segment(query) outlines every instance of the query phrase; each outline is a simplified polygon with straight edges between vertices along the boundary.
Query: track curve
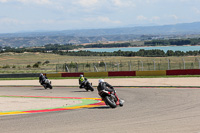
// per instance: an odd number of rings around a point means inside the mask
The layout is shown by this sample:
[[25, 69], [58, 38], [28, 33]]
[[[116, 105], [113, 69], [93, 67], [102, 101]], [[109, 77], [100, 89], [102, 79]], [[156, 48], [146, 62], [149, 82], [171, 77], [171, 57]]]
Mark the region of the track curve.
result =
[[[122, 132], [149, 133], [200, 133], [200, 89], [190, 88], [120, 88], [116, 88], [118, 96], [125, 100], [124, 106], [112, 109], [105, 106], [101, 107], [87, 108], [75, 110], [58, 111], [54, 112], [27, 114], [22, 115], [4, 116], [0, 116], [0, 126], [1, 124], [0, 132], [28, 133], [36, 133], [47, 132], [45, 133], [56, 132], [91, 133], [113, 132], [122, 133]], [[85, 90], [81, 90], [77, 88], [72, 88], [56, 87], [52, 90], [45, 90], [39, 87], [18, 87], [14, 88], [10, 87], [0, 87], [1, 95], [25, 95], [43, 96], [66, 97], [78, 97], [99, 98], [96, 90], [93, 92], [86, 92]]]

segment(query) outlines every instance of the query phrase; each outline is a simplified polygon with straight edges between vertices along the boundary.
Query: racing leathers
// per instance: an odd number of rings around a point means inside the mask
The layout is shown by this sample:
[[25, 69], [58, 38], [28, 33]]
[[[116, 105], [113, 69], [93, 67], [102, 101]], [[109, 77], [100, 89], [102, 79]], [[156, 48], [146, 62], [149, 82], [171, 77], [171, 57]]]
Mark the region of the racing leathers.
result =
[[102, 91], [103, 90], [110, 91], [108, 92], [113, 92], [114, 90], [113, 86], [109, 84], [106, 82], [103, 82], [99, 83], [99, 84], [97, 88], [98, 92]]
[[[113, 86], [109, 84], [106, 82], [100, 82], [97, 87], [98, 92], [99, 94], [104, 90], [110, 92], [114, 92], [114, 94], [117, 98], [119, 100], [115, 103], [118, 105], [123, 106], [123, 102], [125, 102], [119, 98], [118, 97], [116, 94], [116, 92], [113, 87]], [[103, 97], [102, 100], [104, 100]]]
[[43, 85], [45, 83], [45, 79], [47, 79], [47, 77], [42, 74], [40, 74], [39, 79], [40, 84]]
[[84, 88], [85, 84], [87, 80], [88, 79], [84, 77], [80, 77], [79, 80], [79, 86], [80, 84], [79, 88]]

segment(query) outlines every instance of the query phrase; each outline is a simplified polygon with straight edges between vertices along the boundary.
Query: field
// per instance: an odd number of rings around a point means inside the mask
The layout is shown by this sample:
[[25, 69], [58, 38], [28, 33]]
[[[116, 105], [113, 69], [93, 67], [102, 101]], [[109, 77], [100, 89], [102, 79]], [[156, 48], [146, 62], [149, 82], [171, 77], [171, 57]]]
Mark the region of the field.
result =
[[[66, 71], [64, 64], [66, 63], [70, 72], [104, 71], [127, 71], [132, 70], [130, 71], [138, 70], [136, 71], [155, 70], [179, 69], [199, 69], [199, 60], [200, 56], [190, 57], [130, 57], [114, 56], [110, 57], [106, 56], [69, 56], [57, 55], [49, 53], [43, 54], [45, 53], [4, 53], [0, 55], [0, 74], [11, 73], [38, 73], [43, 72], [41, 73], [54, 72], [61, 72]], [[104, 61], [106, 64], [105, 66]]]

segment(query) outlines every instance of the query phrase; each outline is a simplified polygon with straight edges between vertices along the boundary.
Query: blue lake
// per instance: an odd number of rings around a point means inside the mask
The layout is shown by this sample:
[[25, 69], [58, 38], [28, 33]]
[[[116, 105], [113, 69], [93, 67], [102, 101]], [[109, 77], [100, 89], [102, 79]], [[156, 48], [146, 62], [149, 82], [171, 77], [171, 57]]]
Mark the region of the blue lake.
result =
[[132, 51], [136, 52], [140, 50], [141, 49], [150, 50], [155, 49], [159, 49], [164, 51], [165, 52], [169, 51], [167, 50], [178, 51], [184, 51], [182, 52], [191, 51], [198, 51], [200, 50], [200, 46], [161, 46], [159, 47], [136, 47], [120, 48], [99, 48], [91, 49], [87, 48], [89, 49], [84, 49], [84, 50], [96, 52], [112, 52], [120, 50], [123, 51]]

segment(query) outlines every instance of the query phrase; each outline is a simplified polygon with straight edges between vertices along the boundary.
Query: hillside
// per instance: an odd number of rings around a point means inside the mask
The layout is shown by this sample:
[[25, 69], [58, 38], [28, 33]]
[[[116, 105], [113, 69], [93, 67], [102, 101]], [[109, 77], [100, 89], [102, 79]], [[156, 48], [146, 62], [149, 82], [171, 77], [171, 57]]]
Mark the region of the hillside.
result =
[[16, 33], [0, 34], [0, 46], [22, 47], [42, 46], [48, 44], [69, 44], [67, 43], [75, 44], [88, 43], [102, 41], [117, 41], [138, 40], [148, 40], [154, 38], [169, 38], [184, 37], [190, 35], [199, 35], [200, 33], [200, 22], [196, 22], [194, 23], [185, 23], [173, 25], [154, 26], [138, 27], [113, 28], [111, 29], [95, 29], [73, 30], [54, 31], [44, 32], [30, 32]]

